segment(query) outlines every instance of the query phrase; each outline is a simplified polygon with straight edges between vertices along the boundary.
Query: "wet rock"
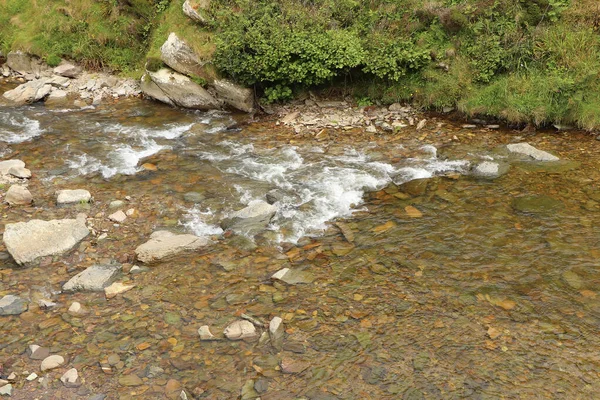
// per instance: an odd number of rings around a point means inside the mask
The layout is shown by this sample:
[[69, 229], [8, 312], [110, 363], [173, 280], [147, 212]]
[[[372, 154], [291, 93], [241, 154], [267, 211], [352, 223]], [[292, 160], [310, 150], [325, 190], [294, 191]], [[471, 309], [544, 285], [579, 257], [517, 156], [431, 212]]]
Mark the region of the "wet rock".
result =
[[484, 161], [474, 166], [472, 174], [477, 177], [488, 179], [494, 179], [499, 177], [507, 173], [509, 169], [509, 165], [502, 163], [495, 162], [489, 161]]
[[203, 110], [220, 109], [222, 105], [212, 95], [201, 86], [194, 82], [189, 78], [170, 69], [164, 68], [156, 72], [147, 71], [145, 75], [142, 77], [141, 88], [144, 94], [154, 99], [168, 104], [187, 108]]
[[547, 152], [538, 149], [534, 147], [527, 143], [523, 142], [524, 143], [510, 144], [506, 146], [511, 153], [515, 153], [526, 156], [538, 161], [558, 161], [559, 158]]
[[42, 347], [38, 345], [33, 344], [28, 346], [27, 353], [29, 357], [30, 358], [36, 360], [42, 360], [46, 358], [50, 355], [50, 349], [45, 347]]
[[255, 381], [253, 380], [247, 380], [243, 386], [242, 385], [241, 394], [241, 400], [248, 400], [255, 399], [260, 396], [259, 395], [257, 391], [256, 391], [254, 387]]
[[109, 209], [114, 209], [122, 207], [125, 205], [125, 202], [121, 200], [114, 200], [116, 201], [112, 201], [109, 205]]
[[579, 275], [578, 274], [571, 270], [567, 270], [562, 273], [562, 277], [565, 282], [570, 286], [575, 289], [580, 289], [584, 284], [584, 279]]
[[269, 384], [268, 380], [264, 379], [259, 379], [254, 382], [254, 389], [255, 389], [257, 393], [261, 394], [267, 392], [269, 385]]
[[200, 203], [205, 200], [205, 196], [201, 193], [197, 192], [186, 192], [183, 197], [185, 201], [192, 203]]
[[179, 254], [183, 252], [197, 250], [209, 244], [209, 239], [188, 234], [177, 235], [167, 231], [155, 231], [150, 237], [149, 241], [137, 247], [135, 251], [138, 260], [145, 263], [149, 263], [161, 260]]
[[[168, 399], [175, 400], [181, 400], [182, 386], [180, 382], [175, 379], [169, 379], [166, 384], [165, 387], [165, 394]], [[187, 397], [185, 394], [183, 395]]]
[[67, 292], [80, 291], [103, 291], [108, 286], [109, 286], [119, 273], [121, 269], [121, 266], [109, 265], [96, 265], [90, 267], [71, 278], [68, 282], [63, 285], [62, 289]]
[[204, 67], [206, 61], [201, 60], [199, 56], [185, 41], [181, 39], [173, 32], [168, 37], [167, 41], [161, 46], [161, 58], [164, 63], [179, 73], [190, 76], [204, 76]]
[[515, 210], [526, 213], [541, 214], [548, 214], [554, 212], [563, 208], [564, 206], [561, 201], [545, 195], [529, 195], [515, 198], [512, 205]]
[[304, 284], [314, 282], [315, 278], [313, 274], [309, 272], [304, 270], [296, 269], [283, 268], [271, 276], [271, 279], [279, 280], [291, 285], [300, 284]]
[[246, 88], [238, 85], [228, 80], [222, 79], [214, 80], [212, 84], [217, 94], [217, 97], [228, 105], [238, 110], [250, 113], [254, 111], [254, 93], [252, 89]]
[[31, 178], [32, 175], [30, 170], [26, 168], [19, 166], [13, 166], [8, 170], [8, 174], [17, 178], [22, 179], [27, 179]]
[[65, 359], [62, 356], [58, 355], [52, 355], [47, 357], [42, 361], [41, 366], [40, 368], [42, 372], [45, 371], [60, 367], [61, 366], [65, 363]]
[[279, 317], [274, 317], [269, 324], [269, 334], [271, 343], [275, 349], [281, 349], [283, 344], [284, 332], [283, 320]]
[[186, 0], [183, 5], [183, 13], [191, 19], [204, 25], [207, 21], [206, 10], [208, 10], [210, 6], [210, 0]]
[[293, 359], [289, 357], [284, 357], [280, 363], [281, 371], [286, 374], [297, 374], [302, 372], [307, 369], [311, 365], [307, 362], [301, 361]]
[[135, 374], [130, 374], [120, 377], [118, 380], [118, 382], [121, 386], [132, 387], [143, 385], [143, 382], [141, 378]]
[[53, 69], [53, 72], [58, 75], [69, 78], [76, 78], [80, 76], [82, 72], [82, 68], [66, 61], [62, 61], [58, 66]]
[[22, 265], [32, 262], [41, 257], [61, 254], [71, 249], [80, 241], [88, 235], [89, 231], [85, 224], [85, 215], [81, 214], [75, 219], [51, 220], [50, 221], [34, 220], [6, 225], [3, 239], [8, 251], [17, 263]]
[[126, 285], [122, 283], [118, 282], [114, 282], [109, 286], [104, 288], [105, 296], [108, 299], [115, 297], [118, 294], [123, 293], [134, 288], [134, 285]]
[[65, 204], [80, 203], [86, 203], [90, 201], [92, 196], [89, 191], [83, 189], [67, 190], [63, 190], [57, 191], [57, 204], [61, 205]]
[[18, 185], [12, 185], [8, 190], [5, 196], [5, 202], [12, 206], [17, 205], [27, 205], [32, 203], [33, 199], [32, 195], [26, 187]]
[[236, 320], [224, 329], [224, 334], [228, 339], [233, 340], [240, 340], [244, 339], [255, 338], [258, 334], [255, 327], [251, 322], [244, 320]]
[[278, 208], [261, 200], [254, 200], [248, 204], [248, 206], [243, 209], [236, 211], [221, 223], [222, 229], [230, 229], [238, 233], [252, 236], [265, 229], [276, 212]]
[[127, 215], [121, 210], [120, 210], [108, 216], [108, 219], [112, 221], [117, 223], [121, 223], [125, 221], [127, 219]]
[[81, 316], [87, 314], [87, 310], [85, 310], [79, 302], [73, 302], [70, 306], [68, 310], [68, 313], [73, 316]]
[[25, 164], [23, 161], [14, 159], [16, 160], [8, 160], [0, 161], [0, 174], [4, 175], [8, 175], [11, 168], [25, 168]]
[[73, 368], [71, 368], [62, 375], [60, 379], [64, 386], [69, 388], [73, 388], [81, 386], [81, 382], [79, 379], [79, 377], [77, 369]]
[[18, 105], [22, 105], [36, 102], [45, 98], [52, 90], [52, 86], [47, 83], [46, 79], [37, 79], [25, 83], [18, 86], [14, 89], [7, 91], [3, 94], [3, 97], [12, 102]]
[[11, 384], [7, 384], [1, 387], [0, 388], [0, 396], [12, 396], [12, 390], [13, 388]]
[[13, 315], [18, 315], [28, 310], [28, 302], [20, 297], [13, 295], [6, 295], [0, 299], [0, 316]]
[[209, 326], [203, 325], [205, 326], [201, 326], [198, 330], [198, 333], [200, 337], [200, 340], [205, 341], [215, 340], [217, 339], [210, 331]]

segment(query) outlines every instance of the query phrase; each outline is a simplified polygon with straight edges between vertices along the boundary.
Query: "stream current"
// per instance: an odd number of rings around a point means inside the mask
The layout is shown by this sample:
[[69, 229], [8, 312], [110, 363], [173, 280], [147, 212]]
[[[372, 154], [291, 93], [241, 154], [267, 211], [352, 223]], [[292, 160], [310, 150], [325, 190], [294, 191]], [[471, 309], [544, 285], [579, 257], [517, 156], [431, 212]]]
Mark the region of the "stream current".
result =
[[[29, 186], [35, 201], [31, 207], [2, 207], [1, 231], [6, 223], [42, 219], [70, 218], [85, 211], [98, 234], [106, 233], [106, 240], [88, 236], [74, 251], [31, 268], [18, 268], [0, 245], [0, 295], [15, 294], [31, 300], [29, 311], [20, 316], [0, 317], [0, 373], [34, 371], [50, 379], [44, 384], [18, 377], [12, 398], [86, 398], [102, 392], [113, 398], [170, 398], [174, 384], [196, 398], [219, 399], [251, 398], [280, 399], [594, 398], [600, 389], [598, 339], [600, 308], [598, 268], [600, 253], [600, 176], [596, 141], [582, 133], [559, 134], [463, 129], [454, 123], [435, 119], [422, 132], [410, 127], [395, 135], [369, 135], [362, 132], [340, 133], [325, 141], [297, 137], [270, 122], [237, 124], [238, 115], [184, 111], [132, 99], [83, 109], [46, 108], [42, 105], [0, 109], [0, 157], [22, 159], [33, 173]], [[202, 251], [154, 265], [139, 275], [123, 274], [120, 280], [136, 288], [109, 301], [97, 293], [60, 293], [61, 284], [90, 265], [112, 263], [138, 266], [132, 251], [158, 229], [210, 236], [215, 242]], [[286, 334], [281, 351], [261, 341], [200, 341], [196, 330], [208, 324], [215, 335], [243, 313], [266, 323], [275, 315], [283, 318]], [[253, 239], [224, 233], [218, 224], [232, 212], [276, 191], [278, 211], [266, 230]], [[30, 343], [45, 346], [67, 358], [67, 366], [77, 368], [84, 384], [76, 389], [65, 388], [58, 379], [64, 371], [39, 372], [39, 364], [23, 354]], [[561, 157], [560, 162], [509, 161], [499, 147], [521, 140]], [[476, 179], [468, 174], [472, 162], [499, 158], [511, 164], [508, 174], [494, 180]], [[57, 189], [89, 189], [95, 202], [64, 207], [54, 205]], [[300, 269], [314, 279], [310, 283], [291, 285], [272, 281], [269, 276], [283, 268]], [[137, 211], [121, 225], [108, 221], [109, 204], [118, 199]], [[78, 318], [65, 312], [74, 300], [91, 312]], [[36, 306], [38, 298], [50, 299], [58, 305], [47, 309]], [[122, 378], [134, 374], [141, 378], [140, 385], [128, 386]], [[282, 366], [296, 366], [295, 373], [283, 373]]]

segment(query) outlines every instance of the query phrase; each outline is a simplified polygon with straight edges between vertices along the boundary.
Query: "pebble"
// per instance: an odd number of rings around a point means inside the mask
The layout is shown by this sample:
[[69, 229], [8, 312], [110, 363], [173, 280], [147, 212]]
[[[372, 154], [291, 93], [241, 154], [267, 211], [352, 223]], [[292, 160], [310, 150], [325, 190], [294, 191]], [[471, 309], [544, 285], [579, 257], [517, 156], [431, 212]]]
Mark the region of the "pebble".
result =
[[78, 316], [85, 315], [87, 312], [81, 305], [79, 302], [73, 302], [69, 308], [68, 313], [73, 316]]
[[118, 211], [108, 216], [109, 220], [113, 221], [114, 222], [120, 223], [124, 222], [127, 218], [127, 215], [121, 210]]
[[135, 287], [133, 286], [135, 285], [126, 285], [122, 283], [118, 282], [114, 282], [109, 286], [104, 289], [105, 295], [107, 299], [113, 298], [114, 297], [118, 294], [123, 293]]
[[58, 355], [53, 355], [46, 357], [42, 362], [40, 367], [41, 371], [44, 371], [56, 368], [64, 364], [65, 362], [64, 358], [62, 356]]
[[27, 381], [32, 381], [38, 378], [38, 375], [36, 373], [33, 373], [29, 374], [26, 378]]
[[12, 385], [10, 384], [8, 384], [1, 387], [0, 388], [0, 396], [11, 396], [12, 394]]
[[119, 378], [118, 381], [121, 386], [139, 386], [143, 384], [143, 382], [141, 378], [135, 374], [131, 374], [129, 375], [125, 375]]
[[227, 327], [225, 328], [224, 333], [227, 338], [231, 340], [240, 340], [249, 338], [253, 338], [257, 336], [257, 332], [255, 326], [251, 322], [244, 320], [237, 320], [232, 323]]
[[28, 346], [27, 352], [28, 356], [32, 359], [37, 360], [42, 360], [46, 358], [50, 355], [50, 351], [49, 348], [42, 347], [38, 345], [33, 344]]
[[64, 373], [60, 379], [62, 383], [63, 383], [65, 387], [72, 388], [77, 387], [81, 385], [81, 382], [79, 381], [79, 377], [77, 369], [73, 368], [70, 369]]
[[205, 341], [215, 340], [217, 339], [210, 331], [209, 326], [205, 325], [203, 326], [202, 326], [198, 329], [198, 333], [200, 337], [200, 340]]
[[125, 203], [124, 201], [120, 200], [114, 200], [116, 201], [112, 201], [109, 205], [109, 209], [114, 209], [122, 207]]

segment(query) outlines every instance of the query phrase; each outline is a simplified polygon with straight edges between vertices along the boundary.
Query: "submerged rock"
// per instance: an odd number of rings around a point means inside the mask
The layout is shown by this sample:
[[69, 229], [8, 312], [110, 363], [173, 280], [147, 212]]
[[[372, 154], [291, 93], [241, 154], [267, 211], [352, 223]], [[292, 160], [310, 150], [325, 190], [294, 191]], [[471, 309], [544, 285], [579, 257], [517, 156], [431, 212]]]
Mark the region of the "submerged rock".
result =
[[513, 208], [518, 211], [526, 213], [543, 214], [548, 214], [556, 211], [564, 207], [563, 203], [561, 201], [545, 195], [532, 195], [528, 196], [524, 196], [518, 197], [513, 200]]
[[42, 347], [38, 345], [33, 344], [28, 347], [27, 351], [27, 355], [32, 359], [37, 360], [42, 360], [49, 356], [50, 354], [50, 349], [45, 347]]
[[252, 236], [265, 229], [277, 211], [277, 207], [261, 200], [254, 200], [246, 207], [231, 214], [230, 217], [221, 222], [222, 229], [230, 229], [238, 233], [250, 235]]
[[112, 222], [120, 223], [124, 222], [127, 218], [127, 215], [121, 210], [120, 210], [108, 216], [109, 220], [114, 221]]
[[512, 153], [520, 154], [531, 158], [537, 161], [558, 161], [559, 158], [547, 152], [538, 149], [525, 142], [521, 142], [523, 143], [510, 144], [506, 146], [508, 150]]
[[88, 268], [73, 277], [62, 286], [63, 291], [103, 291], [108, 286], [109, 286], [119, 273], [121, 269], [121, 266], [106, 265], [96, 265]]
[[283, 322], [282, 318], [278, 317], [274, 317], [269, 324], [269, 334], [271, 343], [275, 349], [281, 349], [283, 344], [284, 332]]
[[315, 278], [313, 274], [307, 271], [296, 269], [284, 268], [272, 275], [271, 279], [279, 280], [291, 285], [309, 283], [314, 282]]
[[42, 372], [47, 370], [54, 369], [64, 364], [65, 360], [62, 356], [58, 355], [51, 355], [43, 360], [40, 368]]
[[4, 242], [8, 251], [17, 263], [21, 265], [32, 262], [41, 257], [61, 254], [71, 249], [80, 241], [88, 235], [89, 231], [85, 224], [86, 220], [85, 215], [81, 214], [75, 219], [51, 220], [50, 221], [34, 220], [6, 225], [5, 231], [3, 237]]
[[200, 338], [200, 340], [205, 341], [217, 340], [217, 339], [210, 331], [209, 326], [205, 325], [203, 326], [202, 326], [198, 329], [198, 333]]
[[57, 192], [57, 204], [61, 205], [62, 204], [83, 203], [88, 203], [91, 199], [91, 195], [89, 191], [83, 189], [79, 189], [71, 190], [67, 189], [65, 190], [61, 190]]
[[144, 94], [159, 101], [172, 105], [188, 108], [203, 110], [219, 109], [221, 106], [220, 102], [201, 86], [194, 82], [189, 78], [170, 69], [164, 68], [156, 72], [147, 71], [142, 79], [141, 88]]
[[166, 258], [187, 251], [191, 251], [199, 249], [209, 244], [210, 240], [206, 238], [188, 234], [183, 234], [179, 235], [166, 231], [155, 231], [150, 237], [149, 241], [137, 247], [135, 251], [138, 260], [145, 263], [149, 263], [165, 259]]
[[33, 203], [33, 198], [31, 193], [26, 187], [18, 185], [12, 185], [7, 192], [5, 197], [5, 201], [10, 205], [27, 205]]
[[28, 302], [20, 297], [13, 295], [6, 295], [0, 299], [0, 316], [13, 315], [18, 315], [28, 310]]
[[489, 161], [484, 161], [474, 166], [472, 174], [477, 177], [489, 179], [494, 179], [499, 177], [507, 173], [509, 169], [509, 165], [501, 163]]
[[115, 297], [118, 294], [123, 293], [135, 287], [133, 286], [135, 285], [126, 285], [122, 283], [118, 282], [114, 282], [109, 286], [105, 288], [104, 287], [105, 297], [108, 299]]
[[239, 340], [256, 337], [258, 334], [254, 325], [250, 322], [246, 320], [237, 320], [232, 323], [224, 329], [224, 334], [228, 339], [233, 340]]

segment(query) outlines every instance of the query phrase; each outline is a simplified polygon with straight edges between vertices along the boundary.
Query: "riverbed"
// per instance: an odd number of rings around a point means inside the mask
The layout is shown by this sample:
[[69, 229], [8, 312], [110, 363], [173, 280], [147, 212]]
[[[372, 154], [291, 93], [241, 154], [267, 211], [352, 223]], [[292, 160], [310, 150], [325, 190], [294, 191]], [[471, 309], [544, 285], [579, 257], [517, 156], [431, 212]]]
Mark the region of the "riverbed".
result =
[[[92, 398], [101, 393], [108, 399], [153, 399], [178, 397], [216, 399], [283, 399], [594, 398], [600, 389], [598, 342], [600, 308], [598, 267], [600, 255], [600, 179], [598, 141], [583, 132], [489, 130], [431, 116], [423, 130], [410, 125], [390, 134], [331, 130], [325, 139], [295, 134], [271, 119], [249, 122], [247, 117], [227, 113], [178, 110], [136, 98], [80, 108], [46, 107], [42, 104], [16, 108], [0, 107], [0, 158], [23, 160], [33, 174], [28, 186], [34, 198], [33, 206], [2, 207], [1, 231], [8, 222], [70, 218], [84, 212], [95, 231], [72, 251], [29, 268], [18, 267], [0, 245], [0, 297], [11, 293], [29, 299], [29, 310], [21, 315], [0, 317], [0, 378], [14, 374], [12, 399]], [[146, 267], [137, 261], [132, 251], [158, 229], [209, 237], [213, 243], [199, 251]], [[108, 300], [103, 293], [61, 293], [61, 285], [75, 274], [95, 264], [122, 264], [121, 281], [135, 288]], [[252, 238], [223, 231], [220, 222], [231, 213], [276, 192], [278, 211], [266, 230]], [[242, 316], [252, 319], [260, 335], [273, 317], [282, 317], [285, 333], [281, 349], [263, 340], [231, 341], [222, 336], [223, 329]], [[561, 158], [556, 163], [509, 159], [502, 150], [508, 143], [526, 142]], [[67, 359], [64, 366], [45, 373], [25, 352], [29, 344], [44, 346]], [[479, 179], [470, 174], [472, 164], [487, 160], [504, 160], [511, 168], [498, 179]], [[62, 189], [87, 189], [95, 201], [58, 208], [55, 192]], [[307, 283], [288, 284], [270, 278], [282, 268], [301, 270]], [[67, 389], [58, 378], [72, 366], [78, 370], [82, 385]], [[115, 200], [132, 213], [120, 224], [107, 219]], [[205, 324], [219, 340], [201, 341], [197, 330]], [[77, 300], [89, 313], [76, 317], [66, 311]], [[57, 303], [49, 308], [39, 307], [39, 298]], [[135, 265], [142, 267], [142, 273], [127, 273]], [[32, 371], [44, 379], [27, 380]]]

